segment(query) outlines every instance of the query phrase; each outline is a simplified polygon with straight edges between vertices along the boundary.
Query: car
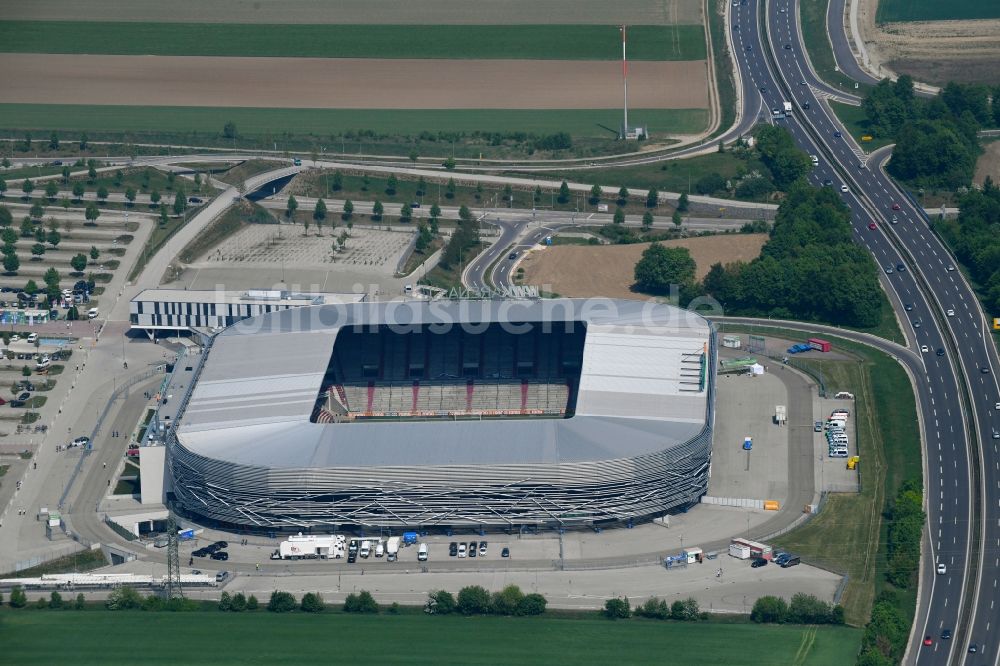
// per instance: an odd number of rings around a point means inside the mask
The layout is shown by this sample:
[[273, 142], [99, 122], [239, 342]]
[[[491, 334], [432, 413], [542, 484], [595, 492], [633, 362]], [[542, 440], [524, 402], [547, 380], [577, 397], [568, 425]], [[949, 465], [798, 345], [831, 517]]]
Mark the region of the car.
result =
[[951, 639], [952, 635], [952, 630], [947, 628], [946, 628], [942, 630], [941, 635], [941, 639], [943, 640], [947, 640]]
[[469, 545], [468, 552], [468, 557], [473, 558], [477, 556], [478, 549], [477, 547], [478, 545], [476, 541], [470, 541], [468, 547]]
[[898, 219], [896, 215], [892, 215], [891, 220], [891, 224], [898, 224]]
[[[785, 44], [783, 47], [784, 50], [791, 50], [791, 48], [792, 48], [790, 44]], [[783, 9], [782, 11], [784, 11]]]
[[202, 198], [191, 196], [193, 197], [189, 197], [188, 202], [190, 203], [199, 204], [203, 202]]
[[923, 645], [926, 646], [930, 646], [934, 644], [930, 635], [926, 635], [923, 640]]
[[504, 558], [509, 558], [510, 554], [510, 552], [509, 547], [504, 547], [501, 552], [501, 557]]
[[803, 86], [807, 85], [807, 82], [804, 80], [800, 80], [799, 85]]
[[897, 203], [893, 203], [891, 207], [891, 208], [893, 211], [897, 211], [901, 210], [901, 208], [899, 204]]
[[229, 571], [220, 571], [216, 573], [216, 582], [221, 582], [227, 579], [229, 575]]
[[212, 546], [219, 549], [223, 549], [227, 547], [228, 547], [228, 542], [224, 541], [218, 541], [211, 545]]
[[867, 165], [866, 164], [862, 162], [863, 163], [858, 163], [858, 169], [866, 169], [867, 167]]
[[992, 439], [996, 440], [1000, 439], [1000, 432], [994, 429], [992, 432], [992, 436], [991, 434]]
[[759, 88], [760, 92], [765, 93], [767, 92], [767, 87], [765, 86], [760, 86]]
[[922, 345], [921, 348], [920, 347], [922, 353], [929, 353], [930, 351], [930, 349], [928, 345]]
[[1000, 402], [996, 402], [998, 403], [995, 403], [995, 407], [994, 408], [999, 411], [1000, 411]]
[[449, 556], [453, 557], [457, 556], [458, 550], [458, 546], [456, 542], [451, 542], [449, 545]]
[[937, 574], [942, 575], [946, 574], [947, 573], [947, 569], [946, 564], [942, 563], [938, 563], [936, 568]]
[[15, 334], [10, 337], [10, 341], [13, 342], [19, 341], [22, 339], [21, 338], [19, 334]]
[[464, 543], [460, 543], [458, 546], [458, 558], [465, 558], [467, 553], [467, 545]]
[[203, 548], [195, 550], [190, 554], [194, 557], [207, 557], [210, 553]]
[[22, 392], [17, 396], [17, 400], [24, 401], [28, 400], [31, 397], [29, 392]]
[[823, 424], [821, 421], [817, 421], [815, 422], [814, 423], [814, 432], [822, 432], [823, 428]]
[[27, 336], [26, 341], [26, 342], [31, 343], [35, 343], [38, 339], [38, 334], [36, 333], [32, 333]]
[[891, 266], [886, 266], [884, 270], [886, 274], [892, 274], [894, 271], [893, 267]]
[[347, 560], [347, 562], [352, 564], [356, 562], [357, 557], [357, 553], [355, 552], [349, 552]]
[[842, 138], [842, 133], [838, 130], [833, 133], [833, 136], [836, 138]]
[[301, 159], [297, 158], [296, 158], [294, 159], [293, 160], [293, 165], [296, 166], [300, 166], [303, 164], [302, 163]]
[[949, 309], [946, 311], [946, 315], [950, 317], [956, 316], [955, 315], [955, 310], [953, 309]]
[[948, 265], [946, 269], [949, 272], [953, 272], [955, 271], [955, 267], [952, 265]]
[[875, 230], [877, 229], [877, 225], [875, 222], [871, 222], [868, 224], [868, 228], [871, 230]]
[[[782, 7], [779, 11], [779, 13], [786, 13], [786, 8]], [[787, 48], [789, 48], [787, 44], [786, 47]]]
[[833, 181], [829, 179], [825, 179], [823, 182], [823, 185], [826, 186], [831, 186], [833, 185]]
[[70, 448], [82, 447], [86, 447], [91, 441], [89, 437], [85, 436], [81, 436], [74, 439], [69, 445]]
[[915, 320], [913, 323], [913, 327], [916, 328], [920, 328], [921, 326], [922, 325], [920, 320]]
[[479, 556], [484, 557], [486, 556], [488, 543], [487, 541], [481, 541], [479, 545]]
[[990, 369], [988, 366], [984, 366], [980, 368], [981, 373], [984, 374], [988, 374], [990, 373]]
[[751, 568], [757, 568], [765, 566], [769, 563], [765, 558], [754, 558], [751, 562]]
[[415, 202], [411, 202], [410, 207], [411, 205], [411, 209], [416, 209], [421, 208], [421, 203], [418, 201], [413, 201]]
[[753, 45], [749, 44], [745, 46], [745, 51], [749, 52], [752, 51], [752, 46]]
[[509, 253], [508, 258], [510, 260], [515, 260], [518, 255], [518, 253], [516, 251]]
[[938, 348], [936, 351], [936, 355], [939, 356], [944, 356], [945, 354], [945, 350], [942, 348]]
[[11, 408], [18, 408], [23, 407], [27, 404], [24, 401], [15, 399], [15, 400], [10, 401], [9, 404]]
[[849, 189], [847, 185], [845, 184], [843, 185], [841, 185], [840, 190], [842, 193], [848, 193], [849, 191]]
[[62, 166], [63, 164], [64, 163], [60, 160], [56, 160], [51, 163], [52, 166]]
[[904, 309], [907, 311], [911, 311], [913, 310], [913, 306], [911, 303], [907, 303], [904, 305]]
[[226, 551], [219, 551], [213, 553], [210, 555], [211, 559], [219, 561], [226, 561], [230, 558]]
[[897, 272], [905, 272], [906, 268], [904, 264], [900, 263], [898, 263], [896, 267]]
[[812, 107], [809, 101], [803, 101], [801, 104], [802, 108], [808, 110]]
[[978, 648], [976, 644], [974, 643], [970, 643], [968, 650], [969, 653], [973, 653], [974, 654], [978, 652]]

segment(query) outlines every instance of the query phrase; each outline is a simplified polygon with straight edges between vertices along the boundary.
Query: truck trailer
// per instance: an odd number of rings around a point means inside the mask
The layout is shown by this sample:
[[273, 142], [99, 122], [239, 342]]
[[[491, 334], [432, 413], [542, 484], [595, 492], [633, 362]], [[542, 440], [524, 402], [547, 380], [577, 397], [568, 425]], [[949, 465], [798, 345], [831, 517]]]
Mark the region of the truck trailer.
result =
[[387, 561], [393, 562], [397, 560], [398, 553], [400, 545], [400, 537], [389, 537], [386, 544], [386, 549]]

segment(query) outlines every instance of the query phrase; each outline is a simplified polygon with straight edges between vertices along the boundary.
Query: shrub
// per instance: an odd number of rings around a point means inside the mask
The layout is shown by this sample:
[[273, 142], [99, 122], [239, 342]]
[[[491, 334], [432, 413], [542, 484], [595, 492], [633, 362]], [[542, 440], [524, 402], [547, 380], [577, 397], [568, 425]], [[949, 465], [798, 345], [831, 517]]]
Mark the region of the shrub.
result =
[[62, 597], [58, 591], [52, 591], [50, 595], [49, 607], [55, 609], [59, 609], [63, 607], [63, 602]]
[[765, 595], [757, 599], [754, 605], [750, 616], [752, 621], [759, 623], [780, 623], [785, 622], [788, 615], [788, 608], [787, 604], [783, 598], [769, 595]]
[[611, 619], [628, 619], [631, 615], [631, 610], [629, 602], [627, 598], [620, 598], [608, 599], [605, 604], [604, 611], [605, 616]]
[[247, 599], [243, 593], [237, 593], [232, 597], [229, 610], [233, 612], [244, 612], [247, 608]]
[[305, 594], [302, 599], [300, 606], [302, 611], [312, 613], [325, 611], [325, 605], [320, 594], [311, 592]]
[[41, 597], [36, 600], [35, 607], [37, 609], [46, 609], [49, 607], [48, 602], [44, 597]]
[[643, 605], [636, 608], [634, 614], [653, 619], [666, 619], [670, 617], [671, 613], [670, 608], [665, 600], [659, 600], [655, 598], [649, 598]]
[[254, 611], [258, 610], [259, 606], [258, 600], [255, 595], [251, 595], [247, 598], [246, 609], [248, 611]]
[[825, 624], [830, 623], [832, 609], [831, 604], [820, 599], [813, 595], [802, 593], [797, 593], [792, 597], [789, 607], [787, 622], [806, 624]]
[[502, 615], [514, 615], [525, 596], [518, 586], [514, 585], [508, 585], [503, 590], [492, 595], [491, 606], [491, 610], [493, 614]]
[[546, 609], [547, 601], [543, 595], [536, 593], [529, 593], [523, 597], [517, 607], [516, 614], [522, 616], [543, 615]]
[[377, 604], [370, 593], [363, 589], [359, 594], [352, 593], [347, 596], [343, 608], [344, 612], [353, 613], [369, 613], [373, 614], [378, 613], [379, 609]]
[[275, 590], [271, 596], [267, 607], [267, 611], [279, 613], [293, 611], [296, 607], [296, 599], [291, 593]]
[[142, 599], [141, 606], [144, 611], [164, 611], [167, 607], [167, 602], [161, 597], [154, 595], [150, 595]]
[[83, 610], [85, 607], [85, 597], [83, 593], [78, 593], [75, 600], [74, 609], [77, 610]]
[[449, 614], [455, 612], [456, 608], [456, 602], [454, 596], [449, 592], [442, 590], [430, 593], [427, 601], [425, 605], [425, 612], [431, 614]]
[[401, 610], [400, 606], [397, 602], [393, 602], [389, 607], [387, 612], [394, 615], [399, 614], [400, 610]]
[[105, 605], [108, 610], [123, 610], [138, 609], [142, 607], [143, 598], [133, 587], [125, 586], [113, 590], [106, 600]]
[[223, 591], [220, 597], [218, 604], [218, 610], [227, 612], [232, 610], [232, 598], [228, 592]]
[[491, 599], [488, 591], [481, 586], [468, 586], [461, 589], [458, 594], [457, 603], [458, 611], [464, 615], [474, 615], [485, 614], [489, 612]]
[[700, 614], [698, 605], [695, 599], [689, 597], [684, 600], [675, 600], [671, 606], [670, 617], [675, 620], [686, 621], [693, 621], [698, 620]]

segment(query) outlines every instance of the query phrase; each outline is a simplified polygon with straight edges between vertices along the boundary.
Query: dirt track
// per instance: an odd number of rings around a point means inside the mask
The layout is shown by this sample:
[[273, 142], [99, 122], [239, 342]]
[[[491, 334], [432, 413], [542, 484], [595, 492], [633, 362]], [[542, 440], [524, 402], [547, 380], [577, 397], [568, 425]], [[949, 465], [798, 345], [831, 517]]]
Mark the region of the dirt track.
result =
[[[0, 102], [196, 106], [320, 108], [443, 108], [516, 109], [617, 108], [621, 99], [620, 63], [609, 61], [450, 60], [267, 58], [247, 58], [47, 55], [7, 54], [0, 56]], [[635, 62], [629, 68], [629, 102], [633, 108], [707, 108], [708, 102], [706, 61], [681, 62]]]
[[[534, 251], [519, 264], [525, 269], [523, 284], [539, 285], [564, 297], [584, 297], [599, 296], [615, 298], [635, 298], [636, 294], [630, 288], [634, 281], [634, 267], [649, 243], [629, 245], [591, 246], [554, 246]], [[739, 234], [685, 239], [662, 242], [667, 246], [688, 248], [697, 265], [696, 276], [701, 279], [715, 262], [727, 263], [740, 260], [749, 261], [759, 255], [761, 247], [768, 238], [766, 234], [743, 235]]]
[[702, 24], [700, 0], [517, 0], [400, 0], [200, 0], [128, 0], [31, 0], [27, 2], [6, 2], [0, 15], [5, 20], [134, 21], [163, 22], [357, 24], [569, 24]]

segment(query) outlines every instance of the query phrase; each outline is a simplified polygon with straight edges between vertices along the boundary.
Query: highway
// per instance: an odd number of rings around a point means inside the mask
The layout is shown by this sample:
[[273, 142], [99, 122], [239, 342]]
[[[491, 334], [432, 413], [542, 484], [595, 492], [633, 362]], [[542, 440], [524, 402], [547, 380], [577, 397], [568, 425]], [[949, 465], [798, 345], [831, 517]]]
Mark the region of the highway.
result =
[[[1000, 429], [1000, 419], [995, 408], [1000, 396], [996, 381], [997, 360], [988, 325], [973, 292], [941, 242], [930, 232], [925, 214], [882, 172], [879, 161], [870, 161], [824, 103], [826, 87], [816, 80], [802, 47], [795, 2], [783, 0], [761, 7], [756, 0], [742, 0], [733, 9], [734, 50], [748, 97], [756, 90], [766, 109], [781, 109], [786, 100], [795, 107], [791, 118], [775, 117], [770, 121], [787, 128], [799, 146], [820, 161], [809, 177], [812, 184], [836, 187], [851, 210], [856, 239], [870, 251], [883, 271], [881, 279], [903, 324], [906, 337], [918, 349], [924, 348], [924, 375], [917, 378], [920, 416], [925, 445], [925, 477], [928, 545], [922, 564], [921, 598], [907, 658], [908, 663], [933, 664], [963, 663], [970, 642], [979, 648], [977, 663], [997, 664], [999, 637], [994, 605], [999, 601], [997, 547], [1000, 530], [1000, 508], [993, 501], [981, 503], [981, 494], [1000, 488], [997, 443], [990, 435]], [[983, 527], [987, 557], [982, 559], [977, 544]], [[953, 629], [954, 640], [940, 640], [941, 629]], [[935, 575], [935, 564], [945, 563], [947, 574]], [[931, 647], [920, 644], [925, 634], [933, 637]], [[978, 461], [983, 460], [981, 481]]]

